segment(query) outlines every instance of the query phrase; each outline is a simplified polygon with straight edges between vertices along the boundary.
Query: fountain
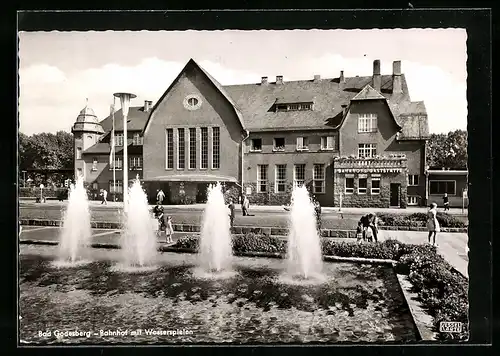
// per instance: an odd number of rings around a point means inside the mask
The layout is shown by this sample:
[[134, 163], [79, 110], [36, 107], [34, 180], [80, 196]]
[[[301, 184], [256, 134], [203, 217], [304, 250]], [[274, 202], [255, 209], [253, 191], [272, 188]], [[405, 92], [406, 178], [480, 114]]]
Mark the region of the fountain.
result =
[[208, 196], [203, 218], [203, 225], [201, 233], [200, 246], [200, 257], [202, 269], [206, 272], [215, 272], [219, 273], [223, 271], [229, 272], [230, 265], [232, 254], [232, 244], [230, 230], [230, 222], [228, 214], [228, 210], [224, 200], [221, 185], [218, 183], [209, 187]]
[[60, 259], [59, 264], [68, 264], [73, 265], [79, 263], [85, 262], [85, 250], [90, 245], [92, 233], [91, 231], [90, 214], [87, 192], [83, 184], [83, 177], [79, 176], [75, 184], [71, 184], [68, 200], [68, 205], [66, 210], [63, 215], [63, 225], [59, 243], [59, 255]]
[[316, 279], [321, 277], [322, 265], [322, 256], [320, 240], [316, 226], [316, 221], [314, 207], [306, 187], [302, 186], [293, 188], [290, 215], [290, 230], [288, 238], [288, 273], [293, 277], [301, 279]]
[[157, 252], [157, 239], [152, 224], [147, 197], [141, 185], [138, 176], [129, 190], [128, 203], [128, 210], [124, 217], [124, 228], [121, 238], [121, 246], [123, 253], [125, 269], [128, 269], [153, 267], [156, 262]]

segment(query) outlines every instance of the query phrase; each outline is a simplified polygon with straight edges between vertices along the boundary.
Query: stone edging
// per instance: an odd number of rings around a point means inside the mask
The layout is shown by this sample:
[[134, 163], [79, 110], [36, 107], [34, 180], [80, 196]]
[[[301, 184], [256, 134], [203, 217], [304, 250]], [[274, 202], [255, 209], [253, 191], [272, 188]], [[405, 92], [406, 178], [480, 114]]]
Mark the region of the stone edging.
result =
[[[288, 236], [288, 228], [269, 227], [235, 226], [232, 230], [232, 234], [243, 234], [250, 233], [261, 234], [271, 236]], [[321, 231], [321, 237], [344, 238], [356, 238], [356, 230], [345, 230], [323, 229]], [[57, 227], [62, 226], [62, 220], [20, 219], [19, 221], [21, 225], [38, 226], [52, 226]], [[115, 222], [103, 222], [91, 221], [91, 228], [104, 229], [121, 229], [121, 223]], [[379, 230], [417, 231], [428, 231], [425, 227], [388, 226], [379, 226]], [[196, 225], [174, 224], [173, 227], [175, 232], [200, 232], [200, 226]], [[441, 228], [441, 232], [448, 232], [467, 233], [467, 228]]]
[[433, 317], [426, 313], [421, 303], [418, 299], [418, 295], [412, 291], [412, 285], [407, 276], [403, 275], [397, 274], [398, 284], [409, 308], [411, 316], [419, 334], [421, 341], [433, 341], [437, 340], [437, 333], [434, 332]]

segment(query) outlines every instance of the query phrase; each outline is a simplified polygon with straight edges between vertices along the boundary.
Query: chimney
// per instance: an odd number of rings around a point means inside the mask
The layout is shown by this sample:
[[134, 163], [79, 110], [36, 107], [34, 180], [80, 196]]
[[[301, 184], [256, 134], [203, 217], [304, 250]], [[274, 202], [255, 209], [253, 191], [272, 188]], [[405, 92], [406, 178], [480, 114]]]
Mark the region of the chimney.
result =
[[398, 94], [402, 93], [402, 85], [401, 74], [402, 76], [401, 69], [401, 61], [394, 61], [393, 64], [393, 94]]
[[268, 83], [268, 77], [266, 76], [264, 77], [262, 77], [261, 80], [261, 85], [267, 85]]
[[381, 88], [381, 79], [380, 64], [380, 60], [374, 60], [373, 65], [373, 70], [372, 85], [374, 89], [380, 92]]
[[344, 71], [342, 69], [340, 72], [339, 82], [341, 83], [345, 83]]
[[278, 75], [277, 77], [276, 75], [276, 85], [282, 85], [283, 83], [283, 77], [282, 75]]
[[314, 82], [319, 82], [321, 77], [319, 76], [321, 75], [314, 75]]
[[144, 112], [149, 112], [151, 105], [151, 101], [145, 100], [144, 103]]

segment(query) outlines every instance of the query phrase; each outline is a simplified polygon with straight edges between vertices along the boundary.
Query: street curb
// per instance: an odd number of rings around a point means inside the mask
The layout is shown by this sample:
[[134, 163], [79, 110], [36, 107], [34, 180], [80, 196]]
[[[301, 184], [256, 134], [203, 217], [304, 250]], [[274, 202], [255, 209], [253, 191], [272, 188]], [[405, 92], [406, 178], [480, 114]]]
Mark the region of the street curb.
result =
[[[289, 228], [277, 227], [262, 227], [240, 226], [234, 226], [231, 232], [234, 234], [243, 234], [252, 233], [273, 236], [287, 236], [289, 232]], [[351, 230], [321, 229], [320, 237], [343, 238], [356, 238], [356, 230]], [[60, 227], [64, 223], [60, 220], [28, 219], [19, 219], [20, 225], [35, 226], [51, 226]], [[379, 226], [379, 230], [394, 231], [427, 231], [427, 228], [423, 227], [393, 226]], [[91, 228], [102, 229], [121, 229], [121, 223], [115, 222], [107, 222], [91, 221]], [[174, 232], [192, 232], [199, 233], [201, 229], [200, 225], [182, 224], [173, 224]], [[441, 228], [441, 232], [467, 233], [467, 228]]]
[[433, 332], [434, 327], [433, 323], [434, 321], [433, 317], [428, 314], [422, 304], [418, 299], [418, 295], [412, 291], [413, 285], [408, 279], [406, 275], [396, 274], [400, 290], [404, 297], [411, 314], [414, 325], [416, 328], [420, 338], [420, 341], [437, 341], [437, 333]]

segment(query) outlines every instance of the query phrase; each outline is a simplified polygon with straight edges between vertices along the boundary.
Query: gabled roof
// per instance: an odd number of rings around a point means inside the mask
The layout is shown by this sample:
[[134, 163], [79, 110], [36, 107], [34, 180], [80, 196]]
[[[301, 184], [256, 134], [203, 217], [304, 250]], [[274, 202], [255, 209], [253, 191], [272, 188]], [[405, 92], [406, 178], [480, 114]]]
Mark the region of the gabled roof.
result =
[[[393, 83], [392, 75], [381, 75], [381, 90], [377, 91], [371, 86], [372, 76], [365, 76], [347, 77], [341, 82], [340, 78], [312, 80], [285, 81], [280, 84], [271, 82], [264, 84], [260, 82], [249, 84], [223, 86], [193, 60], [191, 59], [168, 88], [149, 113], [143, 111], [142, 107], [131, 108], [129, 116], [129, 130], [145, 130], [150, 116], [189, 66], [197, 67], [232, 106], [243, 128], [250, 131], [269, 131], [303, 129], [337, 129], [344, 119], [343, 105], [348, 106], [352, 100], [385, 99], [397, 123], [402, 129], [398, 139], [420, 139], [428, 137], [428, 123], [424, 102], [411, 102], [405, 76], [401, 74], [402, 93], [392, 94]], [[276, 103], [309, 102], [314, 101], [314, 110], [278, 112], [271, 110]], [[122, 129], [122, 121], [121, 110], [115, 114], [116, 131]], [[111, 129], [111, 121], [109, 117], [101, 122], [106, 132]]]
[[[142, 131], [147, 121], [150, 112], [144, 112], [144, 107], [142, 106], [140, 107], [130, 107], [129, 109], [127, 131]], [[121, 108], [120, 110], [116, 111], [114, 115], [115, 119], [115, 131], [123, 131], [123, 116]], [[112, 127], [112, 119], [111, 115], [100, 122], [101, 125], [106, 132], [111, 131]]]
[[159, 105], [177, 82], [189, 66], [193, 66], [201, 71], [214, 86], [222, 95], [228, 102], [233, 108], [238, 118], [242, 128], [245, 129], [244, 122], [241, 113], [238, 109], [235, 103], [231, 97], [226, 91], [222, 85], [217, 81], [206, 71], [201, 67], [192, 59], [190, 59], [183, 69], [180, 72], [167, 89], [151, 110], [151, 111], [144, 126], [143, 132], [147, 129], [150, 119], [153, 114]]
[[357, 94], [350, 100], [374, 100], [381, 99], [385, 100], [386, 98], [376, 90], [368, 84]]

